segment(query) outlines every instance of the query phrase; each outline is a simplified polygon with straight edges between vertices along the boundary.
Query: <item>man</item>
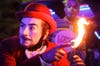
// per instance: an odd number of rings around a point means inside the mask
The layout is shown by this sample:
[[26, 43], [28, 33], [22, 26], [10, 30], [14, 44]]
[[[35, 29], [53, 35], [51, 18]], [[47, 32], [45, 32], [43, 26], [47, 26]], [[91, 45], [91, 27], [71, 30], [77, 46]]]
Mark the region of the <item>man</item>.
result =
[[[70, 23], [68, 24], [69, 26], [68, 30], [69, 29], [70, 29], [75, 33], [77, 33], [76, 28], [77, 30], [77, 21], [76, 23], [77, 19], [77, 16], [79, 12], [79, 8], [80, 4], [79, 4], [78, 0], [68, 0], [65, 4], [65, 8], [64, 9], [65, 13], [65, 17], [63, 18], [65, 22]], [[83, 65], [84, 66], [85, 65], [84, 60], [85, 62], [85, 55], [86, 57], [85, 53], [83, 45], [81, 48], [83, 49], [77, 48], [76, 53], [77, 57], [79, 57], [79, 58], [81, 62], [80, 64], [79, 62], [79, 65]], [[70, 52], [69, 54], [68, 52], [68, 58], [71, 63], [71, 66], [74, 66], [73, 59], [72, 58], [73, 54], [72, 53], [74, 52]], [[70, 36], [70, 38], [71, 38], [71, 37]]]
[[68, 0], [65, 4], [65, 8], [64, 9], [65, 13], [65, 17], [69, 20], [75, 19], [79, 11], [79, 4], [78, 0]]
[[64, 13], [65, 11], [65, 17], [63, 18], [65, 22], [69, 23], [68, 26], [69, 24], [69, 29], [73, 30], [77, 35], [77, 33], [76, 28], [77, 30], [77, 22], [76, 22], [78, 18], [77, 19], [78, 12], [79, 14], [79, 9], [80, 5], [78, 0], [68, 0], [65, 4]]
[[56, 24], [52, 17], [51, 17], [49, 9], [44, 5], [43, 4], [35, 3], [30, 3], [25, 7], [24, 11], [19, 12], [16, 14], [18, 19], [20, 20], [19, 39], [17, 36], [16, 36], [9, 38], [6, 39], [1, 42], [0, 47], [0, 66], [69, 66], [68, 60], [66, 58], [67, 56], [64, 50], [62, 48], [65, 46], [55, 46], [57, 45], [53, 43], [48, 41], [47, 40], [48, 35], [52, 34], [56, 29]]

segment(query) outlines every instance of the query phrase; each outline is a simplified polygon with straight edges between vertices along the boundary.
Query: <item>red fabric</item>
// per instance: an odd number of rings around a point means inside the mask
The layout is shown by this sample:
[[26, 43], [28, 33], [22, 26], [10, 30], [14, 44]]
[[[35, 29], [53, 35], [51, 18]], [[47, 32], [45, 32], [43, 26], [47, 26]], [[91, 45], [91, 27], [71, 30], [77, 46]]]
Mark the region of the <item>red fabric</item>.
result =
[[16, 13], [16, 17], [20, 19], [20, 18], [27, 17], [38, 18], [43, 20], [49, 24], [50, 28], [50, 34], [54, 32], [55, 31], [57, 26], [56, 23], [56, 22], [52, 17], [50, 13], [50, 11], [48, 7], [42, 4], [36, 3], [30, 3], [25, 7], [24, 11], [18, 12]]
[[[27, 59], [24, 52], [24, 48], [23, 50], [21, 46], [20, 48], [19, 40], [18, 37], [11, 37], [13, 38], [9, 38], [1, 42], [0, 47], [0, 66], [41, 66], [41, 61], [40, 63], [39, 55], [30, 59]], [[65, 55], [59, 62], [57, 61], [52, 63], [52, 66], [69, 66], [69, 64], [67, 60], [67, 56]], [[54, 47], [55, 45], [56, 47], [56, 45], [50, 42], [49, 41], [47, 51]]]
[[[70, 66], [68, 60], [67, 59], [67, 55], [65, 55], [60, 61], [56, 61], [51, 64], [54, 66]], [[56, 46], [57, 45], [51, 42], [48, 42], [48, 46], [47, 51]]]

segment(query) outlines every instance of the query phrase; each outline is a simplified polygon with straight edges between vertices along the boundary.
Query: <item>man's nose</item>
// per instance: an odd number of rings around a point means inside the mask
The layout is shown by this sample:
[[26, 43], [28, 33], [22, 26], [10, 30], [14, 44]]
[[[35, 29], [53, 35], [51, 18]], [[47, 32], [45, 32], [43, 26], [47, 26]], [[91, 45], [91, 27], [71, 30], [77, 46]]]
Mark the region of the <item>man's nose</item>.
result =
[[27, 26], [24, 30], [23, 34], [26, 36], [29, 35], [29, 30]]

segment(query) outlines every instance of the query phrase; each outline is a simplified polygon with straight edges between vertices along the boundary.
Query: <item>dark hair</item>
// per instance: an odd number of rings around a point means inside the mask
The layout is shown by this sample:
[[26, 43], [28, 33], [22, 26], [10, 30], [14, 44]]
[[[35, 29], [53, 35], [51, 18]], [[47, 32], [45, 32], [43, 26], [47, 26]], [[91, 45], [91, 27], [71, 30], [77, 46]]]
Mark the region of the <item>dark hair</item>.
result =
[[45, 32], [50, 29], [50, 27], [48, 23], [44, 21], [42, 24], [42, 32], [43, 30], [42, 34], [43, 36], [47, 33]]

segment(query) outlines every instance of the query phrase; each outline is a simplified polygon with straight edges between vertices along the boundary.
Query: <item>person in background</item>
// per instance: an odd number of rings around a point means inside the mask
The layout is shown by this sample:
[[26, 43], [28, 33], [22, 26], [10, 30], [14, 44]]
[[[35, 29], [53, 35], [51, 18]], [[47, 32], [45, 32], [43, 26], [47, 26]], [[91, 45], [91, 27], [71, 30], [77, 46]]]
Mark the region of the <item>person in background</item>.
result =
[[23, 11], [20, 11], [16, 13], [16, 18], [20, 21], [19, 32], [19, 37], [17, 36], [10, 37], [5, 39], [1, 41], [0, 46], [0, 66], [70, 66], [68, 60], [65, 58], [67, 58], [67, 54], [64, 50], [63, 47], [65, 46], [58, 46], [55, 44], [47, 40], [48, 35], [52, 34], [56, 29], [56, 23], [54, 19], [52, 17], [48, 8], [44, 5], [39, 3], [32, 2], [28, 4], [27, 4]]
[[[70, 0], [66, 1], [64, 10], [65, 14], [65, 17], [63, 18], [65, 21], [66, 22], [70, 23], [69, 24], [69, 29], [73, 29], [72, 30], [74, 29], [74, 25], [73, 25], [77, 19], [77, 15], [79, 11], [79, 5], [80, 7], [78, 0]], [[75, 24], [75, 26], [76, 26], [76, 25]]]
[[[76, 36], [77, 31], [76, 33], [77, 25], [76, 24], [78, 23], [74, 21], [77, 21], [77, 16], [79, 12], [79, 8], [80, 4], [79, 4], [78, 0], [68, 0], [65, 4], [64, 13], [65, 11], [65, 18], [64, 16], [63, 20], [68, 23], [69, 27], [67, 28], [71, 30], [75, 33]], [[80, 64], [85, 65], [85, 61], [84, 63], [86, 55], [84, 48], [86, 48], [84, 46], [80, 46], [78, 49], [77, 47], [76, 54], [80, 59], [80, 60], [83, 62], [79, 64], [82, 65]], [[68, 53], [68, 58], [71, 64], [71, 66], [74, 66], [73, 60], [71, 56], [73, 56], [72, 52], [73, 54], [73, 51]]]

